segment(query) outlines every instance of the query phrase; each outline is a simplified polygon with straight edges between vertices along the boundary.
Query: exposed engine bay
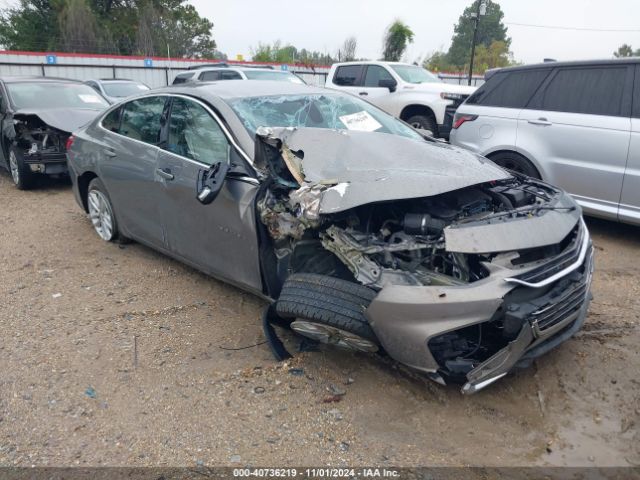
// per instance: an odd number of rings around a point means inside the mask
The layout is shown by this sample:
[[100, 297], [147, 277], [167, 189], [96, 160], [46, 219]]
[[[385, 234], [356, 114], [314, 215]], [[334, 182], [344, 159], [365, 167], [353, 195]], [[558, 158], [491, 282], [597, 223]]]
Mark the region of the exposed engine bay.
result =
[[23, 152], [25, 163], [34, 165], [34, 171], [40, 171], [43, 173], [65, 173], [60, 169], [54, 171], [46, 172], [48, 166], [50, 171], [52, 166], [46, 163], [55, 162], [66, 162], [65, 154], [66, 150], [65, 145], [70, 133], [58, 129], [47, 124], [39, 117], [33, 114], [16, 114], [13, 120], [13, 124], [15, 132], [15, 136], [14, 140], [16, 144]]
[[[463, 285], [485, 278], [488, 274], [485, 264], [494, 260], [504, 261], [504, 253], [465, 254], [448, 250], [445, 239], [445, 229], [453, 225], [468, 225], [510, 220], [544, 214], [552, 205], [558, 191], [544, 184], [520, 177], [511, 177], [429, 197], [370, 203], [332, 214], [319, 214], [321, 195], [329, 189], [341, 188], [339, 181], [327, 179], [314, 184], [306, 183], [301, 168], [304, 151], [294, 152], [284, 144], [276, 142], [270, 147], [279, 150], [281, 162], [268, 165], [271, 172], [268, 189], [258, 203], [259, 216], [274, 242], [280, 272], [294, 273], [301, 267], [300, 258], [304, 257], [303, 267], [307, 269], [312, 262], [317, 270], [322, 265], [331, 265], [331, 275], [340, 274], [378, 291], [387, 285]], [[514, 264], [534, 261], [550, 254], [548, 249], [509, 254], [509, 261]], [[347, 268], [335, 268], [337, 262]], [[310, 261], [311, 251], [315, 257]]]

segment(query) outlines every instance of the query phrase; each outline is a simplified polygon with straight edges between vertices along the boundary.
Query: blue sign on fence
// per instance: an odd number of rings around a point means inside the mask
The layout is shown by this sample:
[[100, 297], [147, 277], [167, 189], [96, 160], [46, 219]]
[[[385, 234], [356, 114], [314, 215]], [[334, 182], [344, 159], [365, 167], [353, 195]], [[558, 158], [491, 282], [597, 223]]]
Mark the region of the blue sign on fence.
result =
[[287, 64], [283, 64], [280, 66], [282, 71], [286, 71], [288, 70], [288, 66]]
[[46, 55], [46, 63], [49, 64], [57, 64], [57, 56], [55, 55], [53, 55], [49, 54], [51, 55]]
[[144, 66], [149, 68], [153, 67], [153, 60], [150, 58], [145, 58], [144, 61]]

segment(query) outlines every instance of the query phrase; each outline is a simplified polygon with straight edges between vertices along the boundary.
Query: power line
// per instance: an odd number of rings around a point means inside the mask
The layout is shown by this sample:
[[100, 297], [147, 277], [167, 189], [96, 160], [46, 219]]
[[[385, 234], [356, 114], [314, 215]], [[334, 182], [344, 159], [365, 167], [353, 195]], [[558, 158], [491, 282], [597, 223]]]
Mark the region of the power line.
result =
[[581, 31], [604, 32], [618, 32], [635, 33], [639, 33], [640, 29], [628, 29], [598, 28], [580, 27], [558, 26], [546, 25], [530, 24], [510, 22], [505, 22], [505, 24], [513, 26], [518, 26], [538, 28], [554, 29], [563, 30]]

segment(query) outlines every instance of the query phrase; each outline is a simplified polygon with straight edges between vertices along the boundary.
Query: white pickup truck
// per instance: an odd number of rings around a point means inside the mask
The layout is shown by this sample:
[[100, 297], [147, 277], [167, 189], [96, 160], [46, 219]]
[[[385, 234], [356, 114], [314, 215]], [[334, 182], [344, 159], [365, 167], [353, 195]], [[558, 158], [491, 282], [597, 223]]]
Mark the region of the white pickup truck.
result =
[[422, 67], [414, 65], [396, 62], [365, 61], [333, 64], [329, 72], [325, 87], [348, 92], [360, 97], [417, 128], [431, 131], [434, 136], [448, 138], [455, 110], [477, 88], [473, 87], [443, 83], [440, 79]]

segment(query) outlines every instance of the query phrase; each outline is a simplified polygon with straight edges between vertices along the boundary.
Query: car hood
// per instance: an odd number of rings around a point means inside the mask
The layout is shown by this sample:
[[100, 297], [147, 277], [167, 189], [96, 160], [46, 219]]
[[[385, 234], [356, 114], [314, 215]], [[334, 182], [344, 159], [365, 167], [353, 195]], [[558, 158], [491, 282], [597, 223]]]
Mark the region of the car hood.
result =
[[103, 110], [99, 109], [81, 109], [66, 108], [62, 109], [27, 109], [19, 110], [14, 113], [14, 117], [27, 116], [36, 116], [41, 119], [44, 123], [52, 127], [66, 132], [71, 133], [92, 120]]
[[[284, 169], [283, 162], [301, 187], [319, 187], [319, 214], [329, 214], [376, 202], [431, 196], [486, 182], [508, 178], [509, 174], [485, 158], [470, 152], [439, 142], [415, 139], [384, 133], [308, 128], [260, 128], [257, 135], [256, 167], [271, 162], [270, 170]], [[261, 158], [259, 144], [267, 142], [280, 150], [279, 158]], [[279, 160], [280, 166], [272, 165]]]

